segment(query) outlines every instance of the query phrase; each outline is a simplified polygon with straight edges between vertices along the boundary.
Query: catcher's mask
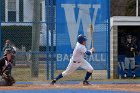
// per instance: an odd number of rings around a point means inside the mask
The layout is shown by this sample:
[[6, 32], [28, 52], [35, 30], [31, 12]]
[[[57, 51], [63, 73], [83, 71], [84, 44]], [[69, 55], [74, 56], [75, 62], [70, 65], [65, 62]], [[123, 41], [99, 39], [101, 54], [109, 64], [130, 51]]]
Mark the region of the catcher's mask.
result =
[[11, 49], [6, 49], [4, 52], [4, 56], [6, 56], [8, 54], [12, 54], [12, 53]]

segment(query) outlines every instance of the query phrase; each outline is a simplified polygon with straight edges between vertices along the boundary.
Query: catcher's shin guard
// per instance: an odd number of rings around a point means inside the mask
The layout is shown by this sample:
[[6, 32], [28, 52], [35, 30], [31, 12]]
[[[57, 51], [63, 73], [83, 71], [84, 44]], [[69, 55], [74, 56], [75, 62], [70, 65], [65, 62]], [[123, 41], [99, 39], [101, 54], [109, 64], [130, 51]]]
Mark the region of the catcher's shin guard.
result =
[[12, 76], [8, 76], [7, 80], [6, 81], [8, 86], [12, 86], [15, 82], [15, 80]]

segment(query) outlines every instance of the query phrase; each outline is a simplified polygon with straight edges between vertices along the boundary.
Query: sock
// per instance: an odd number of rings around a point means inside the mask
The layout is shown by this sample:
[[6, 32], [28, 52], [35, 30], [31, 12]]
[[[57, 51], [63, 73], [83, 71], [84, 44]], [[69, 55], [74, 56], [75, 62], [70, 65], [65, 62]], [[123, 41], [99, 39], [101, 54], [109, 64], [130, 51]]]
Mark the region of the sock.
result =
[[62, 74], [63, 73], [59, 74], [56, 78], [56, 81], [63, 77]]
[[88, 80], [92, 73], [88, 72], [87, 71], [85, 78], [85, 80]]
[[128, 70], [129, 69], [125, 69], [124, 72], [124, 74], [127, 74]]
[[132, 71], [132, 75], [136, 74], [135, 73], [135, 69], [131, 69]]

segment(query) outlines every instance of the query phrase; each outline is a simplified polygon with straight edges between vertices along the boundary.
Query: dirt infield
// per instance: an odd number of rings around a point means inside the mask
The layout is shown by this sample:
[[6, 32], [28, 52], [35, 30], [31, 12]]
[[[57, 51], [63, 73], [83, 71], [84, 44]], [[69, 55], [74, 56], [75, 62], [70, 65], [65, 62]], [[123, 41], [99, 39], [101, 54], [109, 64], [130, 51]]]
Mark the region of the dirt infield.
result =
[[0, 90], [36, 90], [51, 89], [83, 89], [98, 90], [108, 90], [119, 91], [123, 91], [136, 92], [140, 92], [140, 84], [93, 84], [89, 86], [84, 86], [81, 84], [57, 84], [53, 85], [47, 84], [16, 84], [12, 86], [0, 86]]

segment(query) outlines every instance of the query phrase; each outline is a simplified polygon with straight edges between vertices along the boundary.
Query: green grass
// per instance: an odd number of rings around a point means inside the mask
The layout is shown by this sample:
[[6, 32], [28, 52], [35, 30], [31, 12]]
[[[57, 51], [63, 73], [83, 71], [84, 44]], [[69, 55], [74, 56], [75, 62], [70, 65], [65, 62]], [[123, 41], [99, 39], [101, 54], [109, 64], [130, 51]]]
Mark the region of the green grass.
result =
[[[14, 67], [12, 71], [12, 74], [16, 81], [30, 81], [43, 82], [47, 82], [51, 80], [46, 80], [46, 71], [45, 66], [41, 66], [39, 69], [39, 74], [38, 78], [31, 78], [31, 68], [23, 66], [17, 66], [19, 67]], [[59, 80], [62, 81], [82, 81], [85, 75], [86, 71], [84, 70], [78, 70], [76, 71], [70, 75]], [[90, 78], [89, 80], [95, 82], [93, 81], [98, 82], [126, 82], [135, 83], [140, 82], [140, 79], [116, 79], [108, 80], [110, 79], [100, 80], [94, 80]], [[61, 70], [56, 70], [54, 74], [54, 78], [55, 77], [60, 73], [63, 71]]]
[[[19, 67], [14, 67], [12, 71], [12, 73], [13, 77], [17, 80], [15, 81], [46, 81], [46, 71], [45, 67], [43, 67], [39, 68], [39, 74], [38, 78], [31, 78], [31, 68], [23, 66], [24, 67], [21, 66]], [[81, 70], [77, 70], [79, 71], [76, 71], [70, 75], [60, 80], [83, 80], [84, 76], [86, 72], [87, 71]], [[54, 78], [55, 77], [60, 73], [63, 71], [61, 70], [56, 70], [54, 74]]]

